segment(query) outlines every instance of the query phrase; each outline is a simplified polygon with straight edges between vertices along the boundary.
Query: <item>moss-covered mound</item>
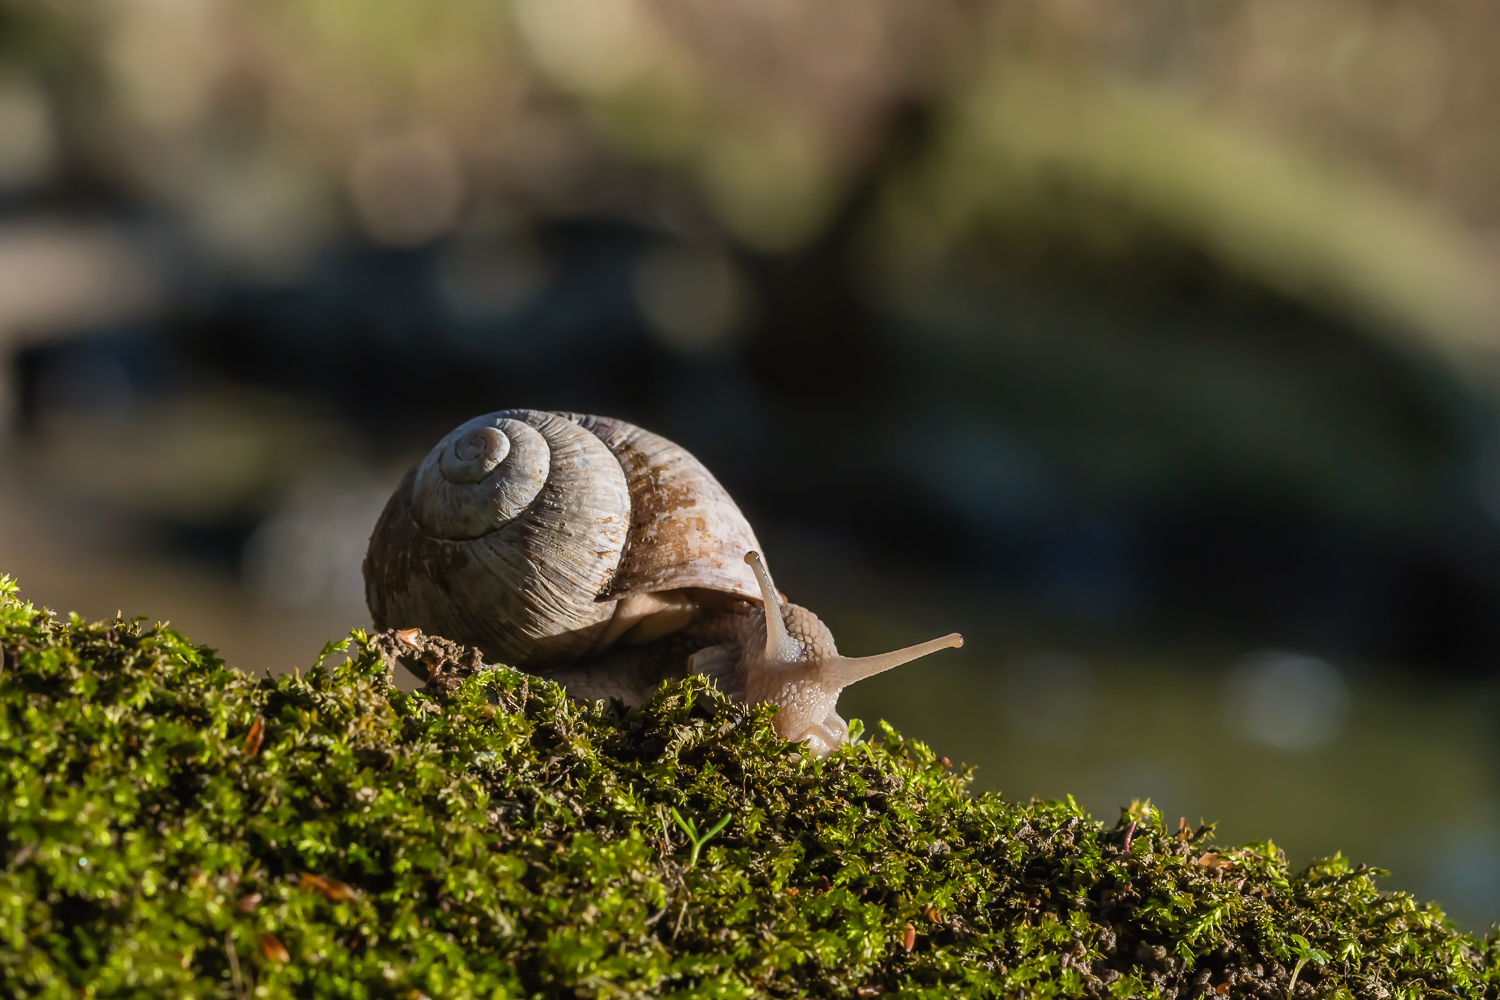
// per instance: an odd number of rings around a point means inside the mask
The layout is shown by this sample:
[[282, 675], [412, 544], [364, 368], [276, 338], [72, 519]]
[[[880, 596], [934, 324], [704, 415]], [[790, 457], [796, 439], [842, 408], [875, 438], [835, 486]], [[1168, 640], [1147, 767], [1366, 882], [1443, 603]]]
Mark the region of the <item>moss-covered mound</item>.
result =
[[1294, 876], [1271, 844], [1214, 849], [1210, 831], [1168, 824], [1150, 807], [1135, 807], [1108, 829], [1068, 802], [1018, 804], [966, 792], [966, 775], [894, 731], [816, 762], [774, 738], [765, 712], [748, 714], [695, 682], [673, 688], [628, 719], [569, 702], [555, 685], [505, 669], [487, 670], [413, 696], [392, 688], [383, 645], [357, 636], [349, 662], [271, 681], [247, 679], [167, 628], [57, 620], [18, 601], [0, 577], [0, 834], [0, 994], [7, 996], [427, 997], [596, 996], [1353, 996], [1496, 995], [1496, 948], [1452, 930], [1437, 909], [1377, 891], [1369, 871], [1334, 858]]

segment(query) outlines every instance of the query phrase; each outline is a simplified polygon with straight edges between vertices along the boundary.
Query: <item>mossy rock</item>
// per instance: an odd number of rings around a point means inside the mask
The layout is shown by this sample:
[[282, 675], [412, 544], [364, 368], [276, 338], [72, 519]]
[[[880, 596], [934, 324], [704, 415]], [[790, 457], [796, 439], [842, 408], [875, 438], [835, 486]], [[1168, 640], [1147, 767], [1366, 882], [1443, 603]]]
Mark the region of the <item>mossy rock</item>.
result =
[[58, 620], [19, 601], [0, 577], [0, 770], [4, 868], [0, 875], [0, 995], [19, 997], [97, 997], [1052, 996], [1496, 996], [1496, 945], [1456, 931], [1435, 907], [1376, 889], [1373, 870], [1331, 858], [1294, 875], [1271, 843], [1217, 849], [1210, 828], [1182, 829], [1140, 804], [1107, 828], [1069, 801], [1016, 803], [967, 791], [968, 774], [891, 730], [817, 761], [775, 738], [766, 710], [747, 712], [696, 680], [669, 688], [638, 714], [570, 702], [556, 685], [501, 667], [408, 695], [391, 686], [386, 647], [361, 635], [330, 648], [308, 674], [253, 681], [164, 626]]

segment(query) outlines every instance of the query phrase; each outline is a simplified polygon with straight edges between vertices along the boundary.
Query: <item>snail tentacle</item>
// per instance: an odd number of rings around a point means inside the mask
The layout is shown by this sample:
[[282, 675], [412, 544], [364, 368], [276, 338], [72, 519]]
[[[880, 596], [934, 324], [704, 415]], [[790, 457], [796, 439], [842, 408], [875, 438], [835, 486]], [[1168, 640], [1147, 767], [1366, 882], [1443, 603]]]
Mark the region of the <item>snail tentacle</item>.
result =
[[945, 648], [958, 648], [963, 646], [963, 637], [956, 632], [947, 636], [886, 653], [863, 657], [832, 657], [822, 661], [822, 673], [829, 683], [837, 684], [840, 688]]
[[766, 637], [765, 658], [768, 663], [790, 664], [803, 659], [803, 650], [788, 634], [781, 611], [778, 597], [762, 558], [758, 552], [752, 550], [746, 553], [745, 562], [752, 567], [761, 591], [764, 604], [766, 620]]

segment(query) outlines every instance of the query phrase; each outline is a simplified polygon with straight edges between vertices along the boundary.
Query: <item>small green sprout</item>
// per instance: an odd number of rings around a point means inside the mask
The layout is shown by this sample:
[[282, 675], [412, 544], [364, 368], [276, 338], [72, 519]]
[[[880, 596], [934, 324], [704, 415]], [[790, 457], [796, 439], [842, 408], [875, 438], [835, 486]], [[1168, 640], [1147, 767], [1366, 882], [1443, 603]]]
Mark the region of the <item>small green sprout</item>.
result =
[[1298, 958], [1293, 970], [1287, 989], [1288, 999], [1294, 996], [1294, 990], [1299, 973], [1309, 961], [1322, 965], [1330, 960], [1330, 956], [1325, 952], [1312, 946], [1305, 937], [1299, 934], [1292, 934], [1290, 938], [1292, 951]]
[[670, 811], [675, 822], [688, 838], [692, 846], [688, 867], [690, 871], [696, 866], [702, 847], [716, 835], [724, 829], [731, 819], [731, 815], [726, 814], [709, 829], [700, 836], [696, 823], [692, 819], [684, 818], [674, 806]]

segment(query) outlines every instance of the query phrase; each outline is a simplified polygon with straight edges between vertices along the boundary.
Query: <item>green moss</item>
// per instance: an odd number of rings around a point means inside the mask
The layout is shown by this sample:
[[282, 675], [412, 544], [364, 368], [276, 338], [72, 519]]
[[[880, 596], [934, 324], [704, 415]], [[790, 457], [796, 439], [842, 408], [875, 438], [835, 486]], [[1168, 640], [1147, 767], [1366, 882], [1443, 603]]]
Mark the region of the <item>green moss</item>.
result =
[[167, 627], [57, 620], [24, 604], [0, 581], [0, 834], [0, 992], [12, 997], [147, 996], [509, 997], [514, 996], [1197, 996], [1285, 996], [1295, 967], [1297, 996], [1496, 996], [1496, 946], [1456, 932], [1436, 908], [1377, 890], [1370, 870], [1333, 858], [1294, 875], [1271, 843], [1215, 851], [1210, 827], [1180, 831], [1144, 804], [1106, 828], [1067, 802], [1015, 803], [967, 792], [967, 774], [891, 730], [817, 762], [776, 739], [764, 711], [747, 713], [695, 680], [667, 690], [642, 712], [625, 718], [567, 700], [557, 686], [507, 669], [484, 670], [426, 695], [396, 691], [379, 646], [356, 632], [348, 661], [273, 680], [249, 680]]

